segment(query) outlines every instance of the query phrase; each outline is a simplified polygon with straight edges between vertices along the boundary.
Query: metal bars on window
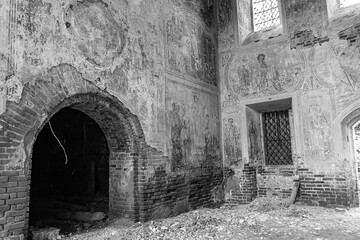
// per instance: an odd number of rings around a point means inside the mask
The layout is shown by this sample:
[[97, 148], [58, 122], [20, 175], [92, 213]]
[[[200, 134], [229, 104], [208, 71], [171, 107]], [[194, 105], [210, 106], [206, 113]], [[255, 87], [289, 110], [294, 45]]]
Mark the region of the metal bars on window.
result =
[[256, 32], [265, 29], [281, 24], [280, 17], [278, 2], [277, 0], [253, 0], [252, 3], [254, 31]]
[[289, 116], [288, 110], [284, 111], [266, 112], [262, 113], [263, 121], [264, 148], [266, 166], [267, 165], [287, 165], [292, 164], [291, 139], [290, 127]]
[[340, 7], [345, 7], [350, 6], [355, 4], [360, 3], [360, 0], [338, 0], [338, 3]]

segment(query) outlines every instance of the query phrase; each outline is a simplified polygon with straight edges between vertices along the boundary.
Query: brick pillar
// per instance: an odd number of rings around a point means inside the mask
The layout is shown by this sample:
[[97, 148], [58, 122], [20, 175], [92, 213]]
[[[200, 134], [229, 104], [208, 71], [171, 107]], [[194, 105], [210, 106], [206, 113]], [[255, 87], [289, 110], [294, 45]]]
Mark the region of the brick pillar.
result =
[[227, 201], [228, 202], [232, 204], [247, 204], [253, 201], [257, 196], [257, 186], [256, 171], [256, 167], [250, 166], [248, 165], [250, 164], [245, 164], [243, 171], [243, 174], [238, 178], [235, 176], [236, 181], [232, 183], [233, 185], [232, 187], [230, 196]]
[[240, 194], [242, 197], [242, 203], [249, 203], [253, 201], [257, 196], [257, 188], [256, 171], [256, 167], [250, 166], [246, 163], [243, 170], [242, 183], [241, 189], [239, 190]]

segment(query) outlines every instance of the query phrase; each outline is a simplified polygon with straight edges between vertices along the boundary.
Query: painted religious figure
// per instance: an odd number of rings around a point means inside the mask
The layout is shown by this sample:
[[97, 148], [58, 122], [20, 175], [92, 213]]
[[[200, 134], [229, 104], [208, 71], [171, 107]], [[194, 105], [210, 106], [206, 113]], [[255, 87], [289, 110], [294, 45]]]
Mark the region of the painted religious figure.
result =
[[237, 126], [234, 125], [234, 119], [230, 117], [230, 118], [227, 119], [227, 123], [225, 126], [225, 142], [224, 146], [225, 150], [225, 156], [227, 160], [227, 161], [230, 165], [235, 164], [237, 164], [240, 160], [241, 162], [241, 150], [240, 141], [239, 139], [240, 135]]
[[[292, 51], [285, 49], [278, 49], [264, 49], [264, 52], [261, 52], [255, 55], [251, 52], [245, 52], [241, 54], [234, 55], [225, 66], [225, 88], [228, 92], [230, 94], [241, 97], [253, 95], [276, 94], [280, 92], [290, 92], [299, 87], [304, 80], [304, 68], [305, 70], [304, 58], [299, 51]], [[283, 54], [279, 54], [280, 51]]]
[[219, 142], [218, 138], [219, 132], [217, 109], [215, 108], [217, 100], [217, 96], [208, 94], [193, 88], [182, 89], [178, 87], [178, 83], [169, 80], [166, 96], [167, 101], [166, 105], [168, 113], [166, 118], [167, 124], [168, 153], [170, 158], [171, 167], [171, 171], [190, 170], [202, 165], [202, 161], [209, 160], [208, 156], [216, 157], [216, 159], [220, 159]]
[[216, 85], [215, 62], [215, 47], [214, 40], [203, 28], [201, 24], [191, 21], [182, 15], [174, 14], [166, 22], [167, 58], [167, 64], [170, 70], [183, 74], [188, 75], [198, 80], [208, 83], [212, 85]]
[[219, 28], [220, 32], [223, 32], [227, 27], [231, 19], [231, 2], [228, 0], [222, 0], [220, 4], [218, 16]]
[[331, 139], [329, 127], [329, 123], [321, 108], [318, 104], [312, 104], [309, 109], [309, 114], [307, 122], [307, 125], [310, 135], [308, 138], [308, 150], [310, 150], [310, 154], [314, 157], [320, 157], [325, 158], [331, 151]]
[[250, 84], [250, 72], [248, 67], [244, 59], [241, 64], [239, 66], [237, 70], [239, 78], [239, 88], [242, 84], [245, 91], [249, 90]]
[[248, 132], [249, 136], [250, 146], [249, 156], [251, 160], [257, 160], [258, 156], [258, 135], [257, 129], [253, 117], [249, 125]]
[[257, 58], [259, 65], [259, 78], [258, 87], [262, 89], [263, 88], [268, 88], [268, 83], [267, 74], [268, 68], [266, 63], [265, 62], [265, 55], [261, 53], [262, 54], [259, 54]]
[[182, 143], [181, 134], [184, 127], [184, 123], [180, 115], [180, 107], [177, 103], [172, 103], [172, 109], [170, 113], [171, 132], [171, 136], [172, 162], [172, 170], [175, 170], [181, 167], [183, 163], [184, 159], [182, 148]]

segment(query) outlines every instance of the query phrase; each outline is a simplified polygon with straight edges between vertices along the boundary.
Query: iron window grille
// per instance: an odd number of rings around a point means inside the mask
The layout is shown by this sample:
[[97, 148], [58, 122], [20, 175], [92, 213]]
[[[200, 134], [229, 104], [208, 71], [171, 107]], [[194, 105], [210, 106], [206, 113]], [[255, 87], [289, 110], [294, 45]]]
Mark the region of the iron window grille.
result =
[[281, 24], [280, 17], [279, 7], [278, 4], [278, 0], [252, 0], [253, 19], [254, 31], [256, 32], [265, 29]]
[[293, 164], [292, 157], [291, 142], [291, 138], [289, 116], [289, 111], [285, 110], [286, 111], [282, 111], [266, 112], [262, 113], [263, 121], [264, 152], [265, 156], [265, 161], [266, 165], [288, 165]]

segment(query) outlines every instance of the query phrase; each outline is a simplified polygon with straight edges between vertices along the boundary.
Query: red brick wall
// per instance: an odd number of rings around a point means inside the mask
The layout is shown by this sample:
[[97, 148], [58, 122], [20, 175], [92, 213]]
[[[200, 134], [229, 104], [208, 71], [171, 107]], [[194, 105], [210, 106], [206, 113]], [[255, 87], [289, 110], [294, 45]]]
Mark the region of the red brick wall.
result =
[[241, 176], [238, 183], [234, 182], [237, 186], [232, 188], [231, 191], [231, 195], [227, 200], [228, 203], [235, 204], [246, 204], [252, 202], [257, 196], [258, 192], [256, 174], [256, 167], [250, 166], [248, 165], [250, 164], [245, 164], [242, 175]]
[[[13, 236], [20, 236], [28, 230], [29, 195], [31, 188], [31, 151], [37, 135], [52, 115], [62, 108], [69, 106], [82, 111], [94, 119], [101, 127], [107, 139], [110, 152], [110, 182], [115, 183], [120, 181], [118, 172], [122, 171], [125, 166], [132, 166], [132, 171], [137, 173], [141, 161], [137, 152], [141, 149], [147, 149], [139, 120], [120, 102], [91, 83], [82, 78], [80, 74], [69, 65], [62, 65], [51, 70], [48, 76], [31, 84], [25, 85], [21, 102], [17, 105], [8, 102], [7, 110], [0, 118], [1, 129], [0, 134], [0, 215], [0, 237]], [[130, 194], [126, 196], [118, 189], [110, 187], [109, 206], [111, 210], [134, 221], [139, 219], [139, 210], [135, 207], [141, 193], [135, 191], [134, 179], [127, 179], [131, 184]], [[25, 153], [18, 150], [25, 148]], [[67, 82], [72, 83], [67, 86]]]
[[[97, 122], [105, 134], [110, 152], [110, 171], [109, 208], [112, 213], [138, 221], [144, 221], [157, 217], [153, 214], [162, 206], [168, 208], [172, 216], [192, 208], [206, 205], [211, 203], [211, 191], [213, 187], [220, 184], [222, 180], [222, 169], [213, 165], [213, 159], [209, 158], [208, 165], [204, 164], [194, 175], [186, 174], [168, 173], [164, 167], [168, 161], [164, 154], [146, 145], [144, 134], [140, 123], [137, 117], [117, 99], [85, 79], [70, 65], [61, 65], [51, 69], [48, 75], [32, 84], [26, 84], [19, 104], [8, 102], [6, 113], [0, 115], [0, 123], [2, 127], [0, 131], [0, 238], [12, 236], [16, 239], [20, 239], [26, 236], [28, 229], [29, 206], [31, 185], [31, 156], [32, 148], [38, 134], [51, 116], [61, 109], [70, 106], [87, 114]], [[125, 172], [129, 175], [124, 186], [122, 180]], [[146, 171], [151, 167], [155, 169], [154, 173], [149, 175]]]
[[327, 207], [343, 205], [344, 206], [350, 206], [353, 202], [353, 198], [352, 194], [353, 190], [349, 179], [346, 175], [342, 173], [326, 174], [327, 175], [314, 173], [308, 169], [304, 168], [299, 169], [300, 182], [300, 186], [298, 194], [299, 201], [303, 202], [309, 205], [329, 206]]
[[[306, 168], [295, 169], [297, 167], [259, 167], [257, 168], [246, 165], [239, 181], [239, 189], [232, 189], [231, 197], [227, 199], [227, 202], [234, 204], [240, 204], [249, 203], [257, 197], [275, 196], [281, 198], [290, 198], [293, 187], [293, 176], [298, 175], [300, 186], [297, 195], [296, 201], [304, 203], [308, 205], [312, 205], [328, 207], [343, 206], [357, 206], [358, 202], [358, 198], [356, 188], [347, 175], [340, 171], [332, 174], [326, 173], [323, 174], [315, 173]], [[272, 185], [278, 185], [278, 187], [269, 186], [273, 180], [274, 181], [273, 177], [287, 182], [283, 184], [276, 182]]]

